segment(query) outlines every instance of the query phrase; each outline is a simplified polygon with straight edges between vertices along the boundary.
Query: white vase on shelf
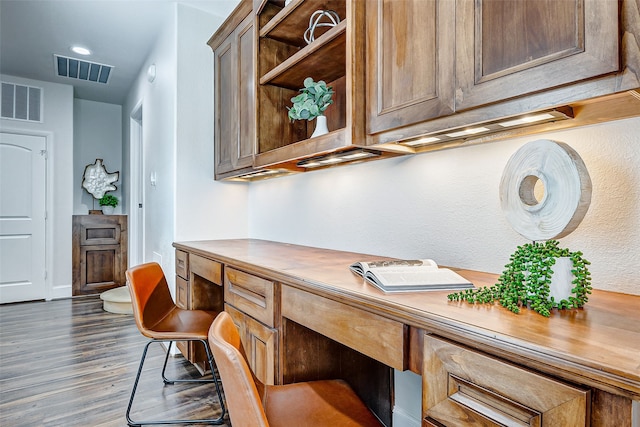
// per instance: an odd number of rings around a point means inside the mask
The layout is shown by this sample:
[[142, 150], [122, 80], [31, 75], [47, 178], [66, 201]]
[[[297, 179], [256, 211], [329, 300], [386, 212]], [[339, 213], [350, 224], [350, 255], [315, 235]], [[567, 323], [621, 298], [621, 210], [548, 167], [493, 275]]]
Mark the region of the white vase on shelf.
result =
[[328, 133], [327, 121], [326, 116], [322, 115], [316, 118], [316, 126], [311, 138], [326, 134]]

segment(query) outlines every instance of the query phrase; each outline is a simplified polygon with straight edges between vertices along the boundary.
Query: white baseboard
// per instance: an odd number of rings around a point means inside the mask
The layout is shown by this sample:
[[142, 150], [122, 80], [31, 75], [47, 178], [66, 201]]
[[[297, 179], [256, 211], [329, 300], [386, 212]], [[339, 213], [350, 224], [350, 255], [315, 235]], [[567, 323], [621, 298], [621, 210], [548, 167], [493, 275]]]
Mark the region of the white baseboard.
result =
[[69, 285], [65, 285], [53, 286], [50, 291], [50, 298], [47, 298], [47, 300], [64, 299], [72, 297], [72, 287], [70, 283]]

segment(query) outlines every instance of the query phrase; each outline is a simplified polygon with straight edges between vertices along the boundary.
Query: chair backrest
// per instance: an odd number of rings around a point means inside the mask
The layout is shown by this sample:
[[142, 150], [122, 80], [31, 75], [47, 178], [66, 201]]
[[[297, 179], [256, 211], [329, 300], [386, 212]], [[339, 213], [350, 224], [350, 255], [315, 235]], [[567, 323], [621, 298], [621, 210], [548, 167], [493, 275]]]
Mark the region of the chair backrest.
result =
[[152, 337], [151, 331], [153, 327], [171, 311], [175, 306], [169, 290], [165, 276], [162, 269], [158, 263], [152, 262], [132, 267], [126, 271], [127, 285], [131, 295], [133, 313], [138, 328], [142, 334], [148, 337]]
[[228, 313], [222, 311], [215, 319], [209, 330], [208, 339], [222, 382], [231, 421], [234, 427], [265, 427], [269, 426], [257, 386], [252, 373], [242, 352], [239, 331]]

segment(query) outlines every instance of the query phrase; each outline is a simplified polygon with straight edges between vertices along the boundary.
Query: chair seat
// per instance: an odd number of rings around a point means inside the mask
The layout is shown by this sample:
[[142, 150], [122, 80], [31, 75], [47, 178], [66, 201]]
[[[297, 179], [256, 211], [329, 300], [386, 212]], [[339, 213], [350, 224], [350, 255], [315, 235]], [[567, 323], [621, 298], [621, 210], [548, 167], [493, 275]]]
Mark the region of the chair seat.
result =
[[154, 325], [144, 328], [141, 331], [144, 335], [150, 338], [159, 340], [202, 339], [206, 340], [209, 328], [218, 313], [214, 311], [198, 310], [189, 310], [181, 309], [176, 307]]
[[374, 426], [378, 427], [382, 426], [378, 419], [372, 414], [346, 382], [341, 380], [324, 380], [273, 386], [267, 386], [263, 399], [263, 404], [270, 427], [312, 427], [329, 427]]

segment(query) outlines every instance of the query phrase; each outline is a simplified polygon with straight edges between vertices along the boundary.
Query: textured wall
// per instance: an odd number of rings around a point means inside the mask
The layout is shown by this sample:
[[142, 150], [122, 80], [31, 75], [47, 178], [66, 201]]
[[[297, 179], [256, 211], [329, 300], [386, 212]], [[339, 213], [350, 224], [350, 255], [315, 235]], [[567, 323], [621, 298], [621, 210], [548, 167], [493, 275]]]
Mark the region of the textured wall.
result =
[[260, 182], [251, 184], [249, 219], [251, 237], [405, 258], [432, 257], [440, 264], [500, 273], [516, 246], [527, 242], [510, 227], [501, 210], [498, 189], [503, 170], [510, 156], [526, 142], [542, 138], [565, 142], [577, 151], [587, 166], [593, 185], [591, 207], [577, 230], [560, 241], [572, 250], [581, 250], [592, 263], [593, 288], [640, 294], [640, 280], [637, 275], [640, 261], [640, 117], [610, 123], [480, 145], [338, 168]]

